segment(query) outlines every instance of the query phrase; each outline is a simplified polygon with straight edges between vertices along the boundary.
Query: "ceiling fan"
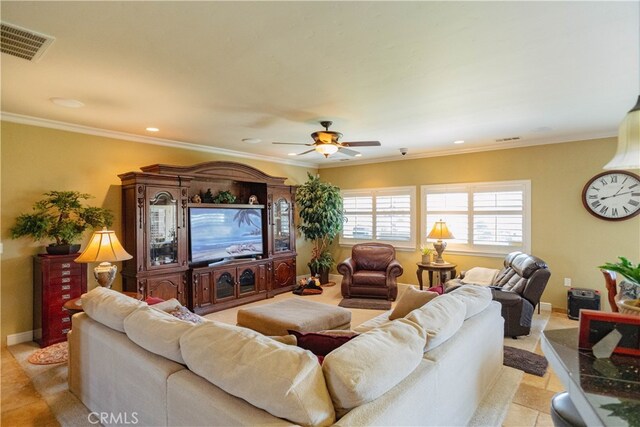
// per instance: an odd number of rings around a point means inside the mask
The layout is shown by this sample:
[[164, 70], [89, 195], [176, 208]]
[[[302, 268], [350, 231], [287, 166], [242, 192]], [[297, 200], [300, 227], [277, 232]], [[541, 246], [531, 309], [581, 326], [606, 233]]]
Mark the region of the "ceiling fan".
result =
[[296, 155], [303, 155], [315, 151], [320, 153], [327, 157], [337, 152], [350, 156], [360, 156], [361, 154], [357, 151], [349, 149], [348, 147], [359, 147], [380, 146], [380, 141], [367, 141], [345, 142], [338, 142], [342, 135], [342, 133], [334, 131], [329, 131], [329, 127], [332, 125], [332, 121], [321, 121], [320, 124], [325, 130], [312, 133], [313, 143], [295, 143], [273, 142], [273, 144], [292, 145], [298, 145], [314, 147], [314, 148]]

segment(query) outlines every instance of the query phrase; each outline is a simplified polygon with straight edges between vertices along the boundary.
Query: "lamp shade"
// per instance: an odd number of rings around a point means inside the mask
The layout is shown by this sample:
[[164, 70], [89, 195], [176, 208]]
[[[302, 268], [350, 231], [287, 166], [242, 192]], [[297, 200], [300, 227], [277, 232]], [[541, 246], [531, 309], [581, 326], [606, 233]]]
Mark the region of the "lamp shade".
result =
[[106, 229], [106, 226], [103, 230], [94, 232], [87, 246], [80, 256], [74, 262], [82, 263], [105, 262], [110, 262], [127, 260], [133, 258], [130, 254], [126, 252], [116, 236], [114, 231]]
[[336, 145], [328, 143], [324, 143], [316, 145], [315, 150], [326, 156], [328, 156], [337, 152], [339, 148]]
[[449, 230], [445, 222], [441, 220], [440, 221], [436, 221], [431, 231], [427, 236], [427, 238], [436, 239], [440, 240], [443, 239], [453, 239], [454, 237], [452, 233]]
[[640, 95], [637, 104], [628, 113], [620, 124], [618, 134], [618, 144], [616, 153], [611, 161], [602, 168], [607, 169], [640, 169]]

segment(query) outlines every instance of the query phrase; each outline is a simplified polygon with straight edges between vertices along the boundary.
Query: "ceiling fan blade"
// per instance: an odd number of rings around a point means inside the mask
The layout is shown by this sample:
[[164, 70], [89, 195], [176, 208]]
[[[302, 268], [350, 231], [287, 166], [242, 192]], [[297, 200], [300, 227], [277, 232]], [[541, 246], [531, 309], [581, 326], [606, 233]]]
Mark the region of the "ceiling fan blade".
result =
[[312, 146], [315, 144], [301, 143], [295, 143], [277, 142], [272, 142], [272, 144], [289, 145], [295, 145], [308, 146]]
[[298, 156], [299, 156], [310, 153], [315, 151], [315, 149], [313, 149], [297, 154], [295, 155]]
[[355, 156], [361, 153], [357, 152], [359, 151], [352, 150], [342, 147], [343, 148], [339, 148], [339, 153], [341, 153], [350, 156]]
[[356, 141], [354, 142], [342, 142], [341, 144], [346, 147], [360, 147], [375, 146], [379, 146], [382, 144], [378, 141]]

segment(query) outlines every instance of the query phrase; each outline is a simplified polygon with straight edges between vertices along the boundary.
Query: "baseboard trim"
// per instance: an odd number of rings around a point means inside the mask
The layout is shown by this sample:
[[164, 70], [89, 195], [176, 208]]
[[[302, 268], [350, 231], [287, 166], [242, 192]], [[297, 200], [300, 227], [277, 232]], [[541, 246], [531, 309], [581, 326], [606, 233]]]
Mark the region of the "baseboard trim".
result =
[[33, 337], [34, 335], [32, 329], [31, 331], [21, 332], [22, 333], [12, 334], [7, 336], [6, 345], [10, 346], [22, 343], [27, 342], [33, 341]]
[[541, 311], [555, 311], [553, 308], [551, 303], [545, 302], [541, 302], [539, 303]]

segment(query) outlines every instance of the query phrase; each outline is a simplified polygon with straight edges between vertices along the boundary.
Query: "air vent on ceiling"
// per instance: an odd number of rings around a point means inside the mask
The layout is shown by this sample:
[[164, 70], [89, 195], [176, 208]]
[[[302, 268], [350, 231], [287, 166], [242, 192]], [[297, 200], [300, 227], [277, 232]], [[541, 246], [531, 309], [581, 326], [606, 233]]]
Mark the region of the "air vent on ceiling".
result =
[[50, 36], [32, 31], [6, 22], [1, 22], [1, 52], [34, 62], [39, 60], [47, 48], [52, 44], [55, 39]]
[[519, 137], [510, 137], [506, 138], [503, 138], [494, 140], [497, 142], [505, 142], [516, 141], [522, 139]]

